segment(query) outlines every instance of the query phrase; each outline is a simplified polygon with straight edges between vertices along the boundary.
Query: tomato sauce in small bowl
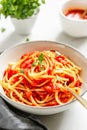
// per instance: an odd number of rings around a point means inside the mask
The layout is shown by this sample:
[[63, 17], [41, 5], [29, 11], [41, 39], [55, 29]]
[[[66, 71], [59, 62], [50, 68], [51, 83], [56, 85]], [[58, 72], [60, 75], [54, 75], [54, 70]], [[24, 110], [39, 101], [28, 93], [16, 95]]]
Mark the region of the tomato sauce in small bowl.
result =
[[77, 19], [87, 20], [87, 14], [86, 10], [82, 9], [67, 9], [64, 13], [64, 15], [70, 18]]
[[63, 31], [70, 36], [75, 37], [87, 37], [87, 11], [86, 13], [87, 7], [87, 0], [66, 0], [68, 1], [64, 1], [61, 5], [59, 12], [60, 19], [60, 23], [62, 28], [62, 32]]

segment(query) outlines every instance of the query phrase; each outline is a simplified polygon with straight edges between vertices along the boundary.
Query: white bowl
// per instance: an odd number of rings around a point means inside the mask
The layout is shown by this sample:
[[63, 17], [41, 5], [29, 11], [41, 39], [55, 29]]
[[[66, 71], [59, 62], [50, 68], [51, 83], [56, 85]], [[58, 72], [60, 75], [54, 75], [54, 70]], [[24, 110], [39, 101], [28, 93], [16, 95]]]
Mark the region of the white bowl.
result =
[[61, 26], [64, 32], [69, 35], [73, 37], [86, 37], [87, 35], [87, 20], [80, 19], [76, 19], [70, 18], [64, 15], [64, 11], [68, 9], [87, 9], [87, 0], [69, 0], [64, 2], [61, 4], [61, 6], [59, 12]]
[[11, 18], [11, 21], [15, 29], [16, 33], [18, 33], [20, 35], [29, 35], [31, 33], [35, 23], [36, 23], [37, 17], [38, 19], [39, 11], [41, 10], [38, 9], [34, 15], [29, 17], [26, 19], [21, 19]]
[[[21, 44], [14, 47], [8, 49], [1, 54], [0, 59], [0, 79], [2, 79], [2, 77], [3, 73], [7, 66], [9, 62], [16, 61], [25, 53], [37, 50], [56, 50], [68, 57], [79, 66], [83, 69], [82, 70], [81, 76], [83, 80], [83, 82], [86, 82], [87, 80], [87, 59], [78, 51], [73, 48], [63, 44], [55, 42], [49, 41], [32, 41], [32, 42]], [[48, 107], [40, 107], [30, 106], [20, 103], [18, 103], [12, 100], [6, 96], [2, 87], [0, 85], [0, 94], [4, 99], [5, 100], [13, 106], [21, 110], [26, 112], [35, 114], [40, 115], [49, 115], [61, 112], [66, 110], [72, 108], [72, 105], [77, 101], [75, 100], [73, 101], [64, 105]], [[82, 96], [86, 91], [85, 86], [83, 84], [82, 89]]]

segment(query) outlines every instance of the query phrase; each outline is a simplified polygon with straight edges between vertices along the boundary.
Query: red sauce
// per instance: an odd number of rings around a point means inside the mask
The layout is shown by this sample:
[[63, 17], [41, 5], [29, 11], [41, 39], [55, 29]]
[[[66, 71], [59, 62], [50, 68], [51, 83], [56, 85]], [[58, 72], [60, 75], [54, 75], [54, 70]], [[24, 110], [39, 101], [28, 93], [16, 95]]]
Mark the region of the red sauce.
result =
[[87, 13], [84, 15], [83, 16], [84, 10], [82, 9], [68, 9], [68, 10], [64, 12], [65, 16], [70, 17], [68, 18], [79, 19], [83, 19], [87, 20]]

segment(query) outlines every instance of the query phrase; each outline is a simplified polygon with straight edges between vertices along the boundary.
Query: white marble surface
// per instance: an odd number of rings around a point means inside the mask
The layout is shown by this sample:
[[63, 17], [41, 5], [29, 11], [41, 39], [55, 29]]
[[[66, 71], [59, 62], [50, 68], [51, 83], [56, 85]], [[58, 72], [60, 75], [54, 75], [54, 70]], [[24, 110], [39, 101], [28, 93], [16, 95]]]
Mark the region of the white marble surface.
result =
[[[2, 17], [1, 21], [0, 19], [0, 31], [3, 26], [5, 29], [6, 27], [6, 31], [2, 33], [1, 30], [0, 33], [0, 52], [1, 52], [13, 45], [18, 44], [25, 42], [26, 42], [26, 38], [28, 38], [31, 40], [29, 41], [38, 40], [50, 40], [64, 43], [69, 45], [72, 46], [77, 49], [87, 57], [87, 38], [75, 38], [67, 36], [62, 30], [58, 14], [59, 8], [62, 3], [65, 0], [45, 0], [47, 1], [45, 5], [42, 8], [41, 6], [41, 10], [35, 25], [32, 31], [32, 33], [28, 36], [21, 36], [17, 34], [16, 33], [14, 28], [10, 20], [10, 18], [5, 19]], [[71, 109], [61, 113], [49, 116], [39, 116], [39, 117], [43, 123], [47, 126], [49, 130], [87, 130], [87, 110], [86, 110], [77, 102]], [[87, 92], [83, 97], [87, 99]]]

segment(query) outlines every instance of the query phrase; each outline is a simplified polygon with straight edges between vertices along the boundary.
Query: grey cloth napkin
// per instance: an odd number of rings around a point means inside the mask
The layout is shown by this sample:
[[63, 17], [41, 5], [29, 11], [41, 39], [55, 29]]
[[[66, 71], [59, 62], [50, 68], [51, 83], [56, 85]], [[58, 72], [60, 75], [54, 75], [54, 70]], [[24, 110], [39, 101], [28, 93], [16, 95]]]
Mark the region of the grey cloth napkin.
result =
[[0, 130], [48, 130], [46, 126], [40, 121], [36, 115], [34, 115], [27, 113], [21, 111], [13, 107], [7, 103], [0, 97]]

